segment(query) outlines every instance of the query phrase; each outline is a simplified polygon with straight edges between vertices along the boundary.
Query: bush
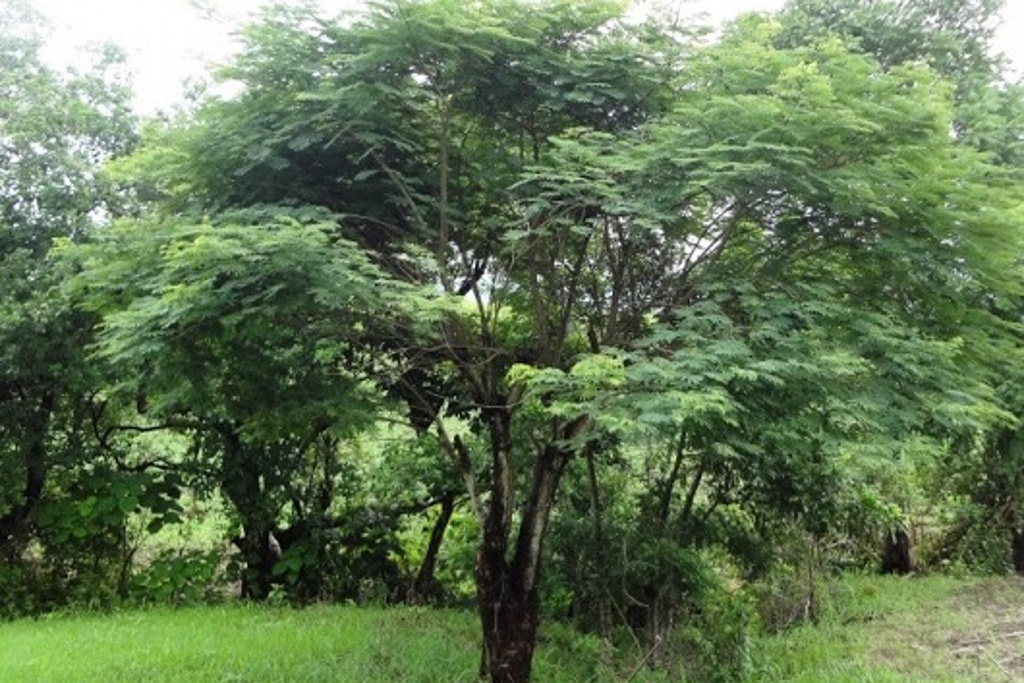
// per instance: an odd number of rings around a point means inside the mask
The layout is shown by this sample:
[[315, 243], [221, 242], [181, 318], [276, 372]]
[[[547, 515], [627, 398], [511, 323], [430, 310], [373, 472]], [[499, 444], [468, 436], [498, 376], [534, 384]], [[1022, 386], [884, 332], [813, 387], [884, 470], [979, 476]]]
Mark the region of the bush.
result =
[[159, 552], [151, 561], [132, 576], [129, 598], [134, 602], [147, 604], [152, 603], [188, 603], [209, 602], [223, 596], [226, 590], [226, 578], [221, 570], [222, 558], [216, 550], [178, 550], [170, 549]]
[[692, 606], [681, 614], [677, 628], [673, 631], [666, 647], [669, 657], [664, 658], [670, 672], [679, 668], [683, 679], [711, 683], [737, 683], [748, 678], [752, 670], [751, 645], [752, 635], [756, 628], [757, 620], [751, 597], [743, 591], [732, 591], [721, 588], [704, 592], [699, 603]]

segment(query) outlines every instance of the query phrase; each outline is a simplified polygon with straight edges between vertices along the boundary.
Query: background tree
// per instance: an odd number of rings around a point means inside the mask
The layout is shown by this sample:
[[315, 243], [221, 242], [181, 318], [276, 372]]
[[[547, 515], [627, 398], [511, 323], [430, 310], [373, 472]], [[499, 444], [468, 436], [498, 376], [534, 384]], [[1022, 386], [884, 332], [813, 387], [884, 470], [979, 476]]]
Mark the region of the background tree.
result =
[[[612, 388], [642, 413], [625, 424], [659, 426], [663, 457], [647, 473], [647, 504], [618, 506], [627, 510], [651, 510], [655, 517], [640, 519], [633, 547], [640, 558], [642, 544], [662, 541], [662, 567], [675, 581], [639, 561], [636, 571], [653, 591], [629, 590], [621, 600], [655, 611], [642, 625], [669, 625], [668, 591], [694, 577], [692, 545], [717, 541], [714, 526], [705, 522], [690, 530], [669, 524], [666, 538], [653, 534], [676, 509], [684, 520], [700, 521], [700, 509], [739, 509], [748, 519], [777, 520], [795, 516], [820, 537], [841, 520], [843, 486], [879, 487], [857, 475], [869, 461], [894, 462], [901, 452], [924, 445], [930, 456], [967, 455], [990, 426], [1012, 421], [991, 389], [985, 327], [975, 348], [958, 339], [970, 291], [963, 277], [991, 285], [1012, 272], [1014, 201], [1008, 189], [985, 178], [993, 170], [981, 156], [960, 150], [947, 136], [951, 104], [942, 85], [922, 71], [891, 70], [825, 40], [807, 48], [775, 49], [772, 25], [751, 19], [694, 61], [690, 81], [708, 85], [682, 96], [676, 112], [649, 127], [635, 155], [643, 160], [603, 186], [624, 188], [618, 207], [648, 196], [648, 207], [662, 207], [659, 224], [697, 235], [690, 246], [701, 260], [689, 271], [685, 261], [662, 272], [685, 274], [667, 291], [684, 294], [671, 315], [651, 308], [646, 315], [687, 321], [680, 331], [665, 330], [624, 358], [625, 378], [643, 376], [645, 401], [618, 384]], [[976, 168], [978, 184], [939, 207], [932, 198], [966, 165]], [[595, 175], [609, 155], [580, 153], [579, 174]], [[560, 375], [538, 374], [539, 391], [551, 391]], [[611, 417], [606, 404], [588, 409], [599, 421]], [[976, 206], [998, 206], [992, 217], [973, 215]], [[828, 349], [804, 347], [820, 334]], [[666, 240], [655, 253], [668, 254], [676, 243]], [[993, 234], [1003, 234], [1006, 243], [988, 242]], [[676, 212], [668, 202], [689, 200]], [[922, 83], [916, 93], [900, 83]], [[744, 359], [768, 353], [751, 366]], [[571, 371], [564, 380], [577, 386]]]
[[[40, 533], [38, 513], [46, 498], [66, 495], [82, 475], [81, 465], [99, 457], [99, 446], [91, 436], [93, 419], [98, 419], [97, 394], [103, 383], [83, 353], [90, 340], [90, 317], [75, 309], [58, 288], [69, 272], [46, 258], [53, 239], [82, 240], [100, 220], [119, 211], [120, 199], [98, 168], [103, 160], [127, 152], [134, 140], [128, 90], [119, 71], [119, 55], [112, 49], [97, 51], [92, 67], [81, 72], [61, 73], [42, 62], [40, 20], [23, 3], [11, 1], [0, 8], [0, 254], [0, 480], [0, 556], [10, 572], [3, 577], [12, 596], [29, 590], [30, 577], [19, 573], [25, 546]], [[60, 564], [59, 551], [47, 558]], [[50, 586], [54, 598], [62, 592]]]
[[[875, 55], [882, 63], [895, 65], [924, 60], [953, 85], [953, 129], [961, 146], [985, 153], [998, 166], [990, 182], [1015, 187], [1020, 181], [1020, 122], [1024, 104], [1018, 84], [1006, 80], [1005, 58], [992, 49], [992, 38], [1003, 3], [998, 0], [965, 3], [937, 2], [890, 2], [852, 3], [828, 0], [791, 2], [779, 17], [784, 27], [780, 35], [787, 45], [810, 40], [828, 33], [852, 41], [855, 49]], [[1010, 239], [1004, 244], [989, 243], [986, 248], [1003, 259], [1004, 264], [990, 271], [998, 277], [981, 281], [951, 281], [956, 291], [944, 300], [932, 299], [929, 326], [963, 337], [971, 366], [997, 388], [1006, 407], [1019, 417], [1012, 381], [1006, 381], [1006, 372], [1018, 364], [1019, 315], [1013, 312], [1019, 289], [1019, 242]], [[932, 556], [954, 556], [965, 534], [979, 520], [1003, 519], [1009, 537], [1015, 537], [1015, 515], [1007, 512], [1017, 504], [1014, 484], [1017, 459], [1012, 455], [1015, 427], [1010, 425], [986, 438], [984, 447], [976, 441], [960, 442], [956, 455], [943, 460], [945, 475], [939, 475], [940, 491], [950, 493], [949, 483], [960, 482], [954, 489], [981, 502], [979, 507], [970, 507], [932, 551]], [[1007, 483], [998, 494], [977, 482], [990, 479]], [[992, 211], [984, 203], [977, 205], [977, 211]], [[1010, 215], [1008, 207], [997, 212], [998, 216]]]
[[313, 538], [340, 523], [332, 518], [333, 490], [340, 471], [338, 443], [371, 423], [379, 398], [367, 370], [372, 360], [351, 344], [369, 327], [380, 331], [408, 307], [421, 303], [410, 289], [388, 281], [352, 243], [338, 237], [333, 217], [323, 211], [254, 210], [220, 214], [217, 222], [194, 225], [177, 219], [140, 225], [132, 222], [109, 228], [83, 249], [73, 252], [83, 272], [77, 281], [89, 308], [105, 316], [99, 343], [104, 359], [125, 372], [119, 390], [128, 399], [142, 398], [148, 429], [163, 427], [181, 430], [193, 437], [192, 461], [181, 468], [220, 490], [242, 529], [236, 541], [244, 564], [242, 595], [250, 598], [265, 599], [282, 567], [301, 567], [303, 556], [319, 554]]

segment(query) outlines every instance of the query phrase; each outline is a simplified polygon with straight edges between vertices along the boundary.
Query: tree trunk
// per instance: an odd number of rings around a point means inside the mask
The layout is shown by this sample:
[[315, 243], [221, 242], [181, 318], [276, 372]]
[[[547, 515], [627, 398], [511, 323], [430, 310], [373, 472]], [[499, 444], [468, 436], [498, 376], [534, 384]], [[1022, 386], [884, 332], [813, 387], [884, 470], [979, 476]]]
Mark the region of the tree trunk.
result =
[[1024, 530], [1015, 527], [1011, 531], [1011, 557], [1014, 570], [1018, 575], [1024, 575]]
[[1020, 517], [1017, 513], [1015, 506], [1010, 503], [1007, 503], [1002, 506], [1000, 513], [1003, 523], [1009, 529], [1010, 535], [1010, 557], [1014, 571], [1019, 575], [1024, 575], [1024, 527], [1021, 523]]
[[527, 683], [530, 677], [539, 621], [539, 599], [537, 587], [523, 585], [522, 578], [505, 560], [504, 553], [485, 548], [479, 555], [476, 570], [476, 577], [480, 617], [483, 630], [483, 655], [481, 665], [481, 677], [488, 677], [494, 683]]
[[441, 499], [441, 508], [438, 518], [433, 526], [427, 550], [416, 577], [410, 596], [410, 601], [416, 603], [436, 601], [440, 596], [440, 588], [435, 577], [435, 573], [438, 557], [445, 533], [454, 511], [455, 503], [455, 494], [451, 492], [446, 492]]
[[[537, 457], [528, 493], [521, 510], [521, 517], [512, 559], [508, 560], [512, 500], [510, 463], [511, 447], [508, 414], [491, 418], [492, 455], [496, 469], [495, 483], [483, 529], [482, 545], [477, 558], [475, 575], [483, 638], [481, 677], [489, 677], [492, 683], [529, 683], [539, 621], [539, 578], [541, 566], [541, 549], [559, 483], [571, 453], [553, 440]], [[590, 426], [588, 418], [580, 418], [565, 428], [558, 442], [569, 442]]]
[[586, 457], [591, 520], [591, 537], [594, 573], [598, 578], [595, 583], [597, 592], [596, 598], [599, 621], [599, 628], [603, 646], [602, 656], [610, 655], [612, 647], [612, 632], [613, 628], [612, 613], [606, 579], [610, 574], [605, 546], [603, 518], [603, 512], [595, 462], [595, 455], [592, 448], [587, 448]]
[[273, 568], [279, 557], [279, 553], [271, 539], [272, 531], [263, 524], [249, 523], [243, 526], [243, 536], [238, 542], [245, 565], [241, 583], [241, 597], [248, 600], [259, 601], [266, 600], [270, 595], [274, 582]]
[[272, 537], [275, 527], [274, 515], [267, 508], [266, 496], [257, 466], [258, 460], [255, 453], [248, 452], [240, 437], [240, 426], [224, 423], [217, 426], [224, 450], [222, 457], [221, 488], [241, 520], [242, 536], [233, 540], [239, 550], [244, 567], [241, 580], [241, 598], [258, 601], [265, 600], [270, 594], [273, 582], [273, 568], [280, 555], [280, 546]]
[[46, 391], [40, 399], [38, 406], [25, 425], [24, 434], [25, 443], [22, 452], [22, 465], [24, 469], [24, 483], [19, 502], [6, 514], [0, 517], [0, 549], [8, 559], [19, 556], [27, 536], [26, 529], [28, 521], [42, 498], [48, 472], [47, 451], [46, 443], [56, 399], [52, 392]]
[[891, 531], [884, 536], [881, 558], [881, 572], [885, 574], [899, 574], [903, 575], [911, 573], [914, 569], [911, 554], [911, 540], [905, 529], [900, 528]]

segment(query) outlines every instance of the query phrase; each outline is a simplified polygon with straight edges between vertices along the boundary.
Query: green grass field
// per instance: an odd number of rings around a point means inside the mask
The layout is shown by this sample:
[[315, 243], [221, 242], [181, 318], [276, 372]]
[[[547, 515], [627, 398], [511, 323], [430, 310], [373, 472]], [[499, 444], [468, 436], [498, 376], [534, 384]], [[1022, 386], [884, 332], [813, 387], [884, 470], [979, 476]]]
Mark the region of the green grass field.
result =
[[[146, 610], [105, 615], [58, 616], [0, 624], [0, 680], [4, 683], [333, 683], [412, 682], [425, 683], [475, 681], [478, 658], [477, 624], [472, 613], [439, 610], [320, 607], [300, 611], [282, 608], [233, 606]], [[914, 579], [854, 578], [835, 585], [821, 622], [753, 642], [754, 680], [760, 683], [938, 683], [1024, 680], [1024, 583], [1015, 579], [963, 580], [943, 576]], [[628, 661], [619, 672], [602, 669], [596, 639], [572, 635], [568, 630], [550, 626], [543, 635], [534, 677], [537, 682], [624, 682], [630, 675]], [[656, 674], [634, 676], [632, 683], [666, 680]]]
[[0, 679], [6, 683], [138, 683], [228, 683], [288, 681], [314, 683], [380, 681], [473, 681], [477, 656], [471, 615], [407, 610], [388, 611], [347, 608], [317, 608], [301, 611], [269, 608], [223, 607], [148, 611], [101, 616], [62, 617], [0, 625]]
[[759, 639], [755, 645], [758, 683], [986, 683], [1024, 681], [1024, 581], [1016, 577], [966, 579], [943, 576], [917, 578], [851, 577], [834, 586], [829, 608], [818, 625], [805, 625], [775, 637]]
[[[478, 628], [473, 613], [420, 609], [378, 609], [347, 607], [318, 607], [304, 610], [235, 606], [151, 610], [103, 615], [62, 616], [0, 624], [0, 680], [4, 683], [338, 683], [475, 681], [479, 661]], [[585, 638], [572, 638], [559, 628], [537, 655], [537, 680], [591, 680], [597, 676], [595, 650]]]

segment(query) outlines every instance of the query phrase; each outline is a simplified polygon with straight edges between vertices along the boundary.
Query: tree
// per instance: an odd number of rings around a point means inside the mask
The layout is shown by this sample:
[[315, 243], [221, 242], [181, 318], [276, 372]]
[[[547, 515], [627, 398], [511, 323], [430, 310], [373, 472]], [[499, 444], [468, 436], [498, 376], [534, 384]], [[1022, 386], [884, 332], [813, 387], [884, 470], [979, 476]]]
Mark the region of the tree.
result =
[[[1005, 417], [980, 379], [952, 393], [949, 370], [916, 376], [929, 350], [955, 363], [957, 341], [916, 325], [941, 309], [935, 303], [973, 283], [998, 279], [1007, 251], [990, 247], [1012, 237], [1012, 199], [983, 158], [950, 140], [952, 90], [925, 65], [888, 65], [849, 50], [839, 39], [778, 48], [778, 25], [754, 19], [738, 24], [718, 45], [697, 53], [678, 32], [625, 22], [616, 4], [555, 2], [528, 8], [514, 2], [461, 3], [438, 1], [381, 3], [361, 20], [331, 23], [303, 10], [276, 9], [247, 31], [245, 50], [223, 74], [245, 86], [239, 97], [206, 102], [193, 120], [157, 133], [132, 166], [165, 215], [229, 211], [264, 203], [327, 209], [340, 244], [380, 270], [375, 293], [408, 284], [436, 292], [443, 314], [416, 326], [413, 305], [399, 335], [387, 325], [351, 336], [329, 325], [346, 307], [324, 310], [325, 335], [351, 346], [371, 379], [407, 404], [410, 422], [432, 434], [461, 474], [481, 531], [475, 574], [484, 645], [481, 671], [497, 683], [528, 681], [537, 632], [542, 548], [563, 475], [573, 459], [610, 453], [606, 408], [627, 379], [643, 386], [642, 371], [690, 382], [701, 359], [712, 365], [698, 391], [680, 396], [655, 381], [648, 397], [676, 428], [660, 436], [697, 443], [708, 463], [726, 453], [722, 485], [750, 457], [763, 464], [744, 485], [788, 504], [805, 500], [830, 434], [867, 435], [884, 442], [938, 423], [951, 432], [979, 430]], [[760, 356], [753, 336], [805, 287], [854, 313], [819, 324], [786, 328], [797, 340], [835, 338], [847, 348], [849, 371], [833, 356], [808, 365], [766, 343]], [[855, 412], [857, 391], [832, 411], [806, 398], [844, 372], [877, 397], [865, 415]], [[149, 312], [140, 326], [129, 315], [114, 318], [123, 352], [137, 357], [158, 317]], [[220, 330], [224, 356], [193, 349], [192, 377], [239, 362]], [[748, 280], [755, 295], [735, 295], [717, 317], [708, 309], [714, 284]], [[691, 335], [704, 325], [738, 330], [704, 356]], [[691, 312], [709, 311], [707, 321], [678, 332], [670, 327]], [[164, 289], [125, 308], [129, 312], [167, 298]], [[204, 321], [221, 319], [219, 304], [200, 308]], [[857, 415], [853, 426], [838, 421], [845, 409]], [[277, 368], [278, 347], [260, 362]], [[461, 434], [450, 427], [456, 417], [469, 426]], [[239, 225], [231, 239], [253, 240]], [[208, 276], [195, 289], [213, 293]], [[644, 342], [668, 328], [662, 343]]]
[[[541, 161], [549, 133], [585, 123], [605, 129], [632, 125], [661, 104], [655, 47], [635, 56], [628, 49], [634, 37], [618, 29], [590, 47], [585, 38], [614, 17], [611, 6], [552, 6], [545, 14], [523, 15], [515, 4], [462, 8], [442, 3], [384, 5], [367, 24], [348, 28], [316, 23], [313, 36], [298, 27], [296, 16], [280, 11], [249, 34], [251, 45], [231, 74], [250, 85], [237, 101], [213, 103], [200, 114], [202, 125], [184, 134], [185, 149], [205, 152], [181, 155], [184, 182], [163, 185], [169, 208], [267, 201], [315, 202], [342, 214], [342, 229], [400, 278], [436, 283], [448, 294], [474, 294], [476, 304], [450, 313], [440, 328], [441, 336], [382, 343], [398, 368], [407, 368], [397, 383], [415, 413], [428, 416], [440, 440], [467, 480], [484, 532], [478, 572], [482, 618], [487, 626], [486, 666], [497, 680], [521, 680], [528, 676], [537, 623], [537, 582], [541, 542], [561, 471], [572, 450], [561, 438], [585, 430], [585, 419], [554, 426], [535, 462], [534, 483], [527, 488], [518, 542], [511, 538], [519, 467], [513, 463], [511, 425], [517, 394], [505, 385], [504, 373], [518, 353], [534, 354], [526, 337], [513, 342], [522, 349], [502, 348], [499, 338], [509, 313], [519, 307], [500, 268], [515, 256], [503, 253], [502, 234], [521, 209], [509, 191], [525, 164]], [[450, 435], [428, 386], [410, 381], [418, 368], [423, 378], [441, 375], [455, 380], [454, 400], [471, 410], [473, 422], [489, 452], [489, 498], [484, 500], [467, 441]], [[572, 301], [561, 302], [535, 285], [533, 312], [524, 314], [552, 329], [539, 350], [541, 364], [564, 364], [569, 330], [556, 322], [571, 313]], [[310, 61], [271, 59], [287, 44], [286, 54], [313, 56], [326, 71], [323, 78], [311, 79]], [[419, 243], [434, 263], [401, 256], [408, 242]], [[491, 78], [497, 64], [509, 66], [509, 82], [496, 92]], [[257, 130], [273, 130], [271, 138], [251, 139]], [[168, 158], [156, 147], [156, 167]], [[502, 110], [513, 103], [518, 109], [510, 116]], [[559, 256], [553, 253], [548, 268], [556, 267]], [[518, 445], [522, 459], [533, 455]]]
[[128, 90], [119, 73], [120, 56], [110, 48], [97, 53], [94, 65], [84, 72], [62, 73], [46, 65], [40, 55], [39, 18], [18, 1], [0, 7], [0, 188], [0, 373], [0, 470], [5, 485], [0, 490], [0, 557], [16, 566], [26, 544], [37, 530], [35, 516], [45, 496], [59, 489], [51, 479], [56, 471], [70, 472], [97, 454], [97, 445], [89, 437], [94, 400], [101, 381], [82, 353], [89, 342], [90, 321], [59, 292], [59, 283], [70, 273], [46, 258], [53, 239], [80, 240], [105, 217], [117, 212], [120, 202], [112, 184], [98, 171], [99, 162], [127, 151], [134, 142], [133, 120], [129, 113]]
[[[998, 0], [971, 2], [845, 2], [841, 0], [799, 0], [790, 4], [780, 17], [784, 27], [779, 36], [785, 44], [807, 43], [828, 34], [852, 40], [855, 49], [875, 55], [883, 64], [898, 65], [923, 60], [951, 82], [953, 89], [953, 128], [959, 145], [982, 152], [998, 167], [990, 169], [992, 184], [1019, 184], [1021, 166], [1020, 123], [1024, 102], [1019, 85], [1006, 81], [1004, 57], [994, 52], [991, 39], [1004, 3]], [[1019, 242], [1011, 240], [1004, 244], [988, 243], [987, 250], [1002, 257], [1003, 265], [989, 271], [996, 277], [980, 281], [953, 282], [955, 293], [943, 302], [935, 301], [929, 327], [965, 337], [966, 362], [998, 391], [1002, 404], [1019, 418], [1021, 413], [1013, 381], [1006, 378], [1019, 363], [1019, 313], [1015, 307], [1020, 287]], [[974, 521], [1000, 519], [1008, 528], [1010, 539], [1017, 538], [1016, 504], [1017, 492], [1016, 424], [1009, 422], [979, 440], [959, 444], [957, 457], [945, 458], [937, 495], [950, 495], [949, 484], [959, 494], [975, 501], [981, 507], [956, 522], [936, 553], [951, 554]], [[998, 213], [1016, 218], [1015, 210], [1005, 206]], [[980, 203], [977, 210], [992, 210]]]
[[[370, 423], [379, 397], [364, 368], [371, 365], [352, 344], [368, 327], [379, 331], [402, 316], [404, 307], [422, 304], [412, 289], [390, 282], [353, 244], [337, 236], [333, 217], [322, 211], [256, 209], [220, 214], [217, 224], [167, 220], [140, 225], [130, 222], [106, 229], [87, 245], [69, 253], [83, 271], [76, 282], [87, 307], [104, 316], [98, 345], [103, 358], [124, 373], [118, 390], [123, 400], [144, 402], [145, 429], [174, 428], [191, 434], [195, 461], [180, 468], [219, 489], [231, 506], [243, 531], [236, 541], [245, 567], [241, 593], [248, 598], [267, 598], [283, 554], [312, 542], [310, 534], [328, 524], [337, 470], [337, 442]], [[299, 496], [300, 481], [316, 484]], [[278, 526], [289, 510], [290, 527]]]
[[1019, 166], [1021, 158], [1020, 125], [1013, 111], [1019, 109], [1022, 95], [1019, 86], [1006, 81], [1007, 59], [993, 49], [993, 40], [1004, 0], [971, 0], [967, 2], [944, 0], [792, 0], [779, 15], [782, 28], [777, 39], [778, 44], [789, 46], [811, 42], [824, 36], [841, 36], [856, 50], [873, 55], [886, 67], [923, 61], [954, 85], [954, 129], [962, 142], [974, 148], [986, 151], [1002, 162]]

